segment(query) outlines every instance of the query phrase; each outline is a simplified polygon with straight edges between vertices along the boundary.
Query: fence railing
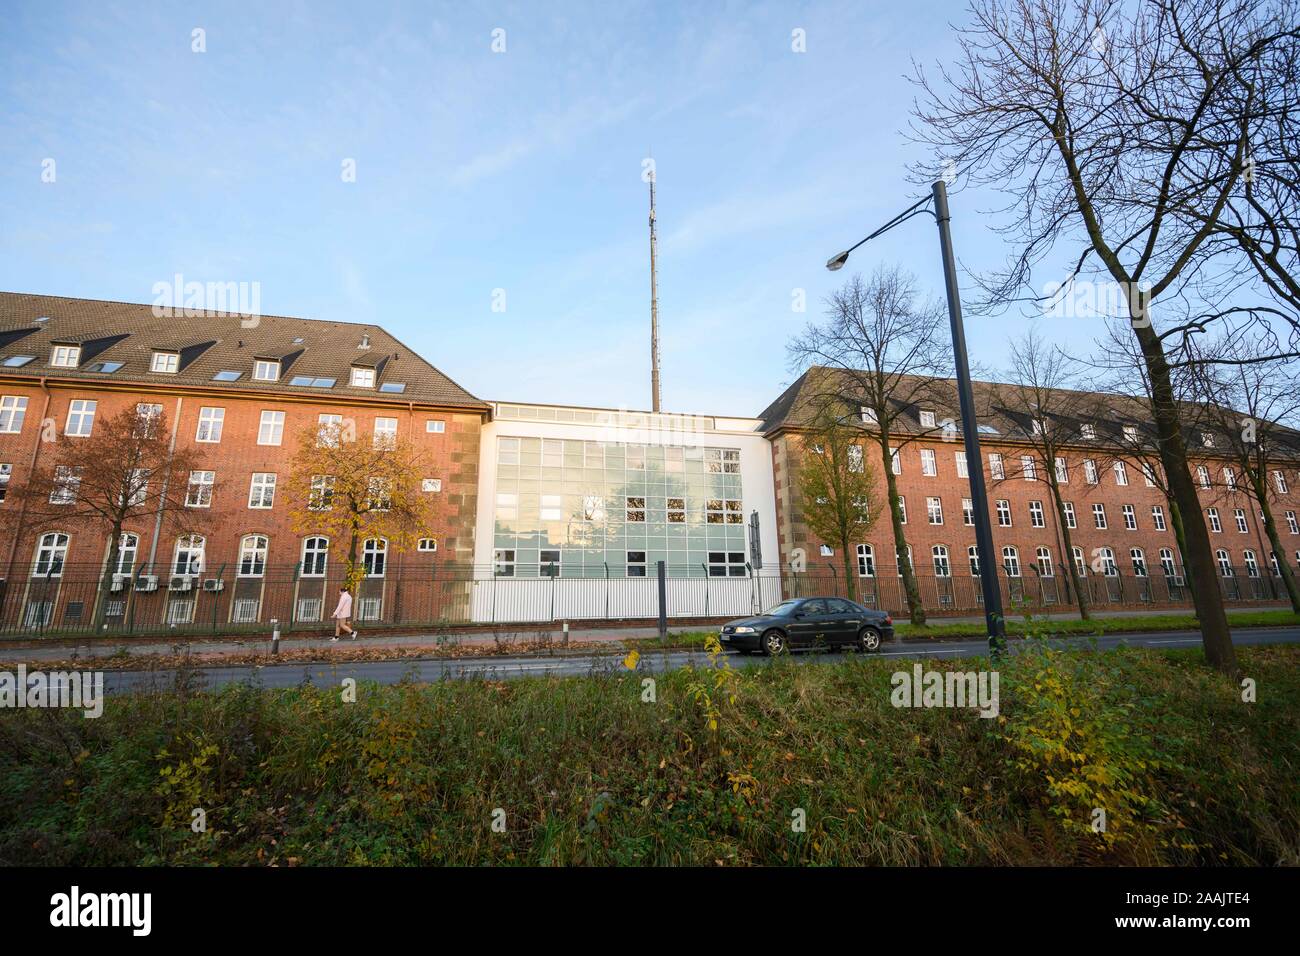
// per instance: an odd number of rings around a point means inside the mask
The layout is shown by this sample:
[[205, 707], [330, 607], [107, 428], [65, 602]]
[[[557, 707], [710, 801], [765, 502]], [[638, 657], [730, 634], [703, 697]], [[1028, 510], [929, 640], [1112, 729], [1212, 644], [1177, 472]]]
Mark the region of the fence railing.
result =
[[[106, 582], [97, 568], [66, 566], [0, 581], [0, 632], [11, 637], [76, 635], [225, 634], [266, 631], [274, 620], [284, 632], [329, 629], [343, 575], [340, 567], [318, 575], [304, 573], [301, 566], [266, 566], [249, 575], [236, 566], [209, 568], [196, 575], [116, 575]], [[604, 569], [575, 575], [554, 567], [497, 569], [430, 563], [414, 567], [388, 567], [383, 574], [367, 574], [354, 593], [353, 620], [361, 629], [542, 624], [566, 621], [656, 620], [660, 612], [658, 569]], [[907, 614], [905, 589], [897, 568], [877, 566], [872, 574], [846, 576], [832, 564], [798, 572], [738, 567], [665, 567], [662, 610], [674, 620], [732, 618], [758, 613], [787, 598], [823, 595], [850, 598], [901, 617]], [[1093, 609], [1190, 608], [1192, 595], [1181, 568], [1088, 575], [1081, 580]], [[1007, 615], [1024, 606], [1043, 611], [1067, 612], [1077, 605], [1068, 575], [1042, 575], [1032, 565], [1016, 577], [996, 569]], [[926, 614], [943, 617], [983, 613], [980, 577], [968, 574], [937, 575], [918, 568], [917, 585]], [[1225, 600], [1232, 604], [1266, 604], [1287, 600], [1282, 581], [1259, 568], [1232, 567], [1216, 579]]]

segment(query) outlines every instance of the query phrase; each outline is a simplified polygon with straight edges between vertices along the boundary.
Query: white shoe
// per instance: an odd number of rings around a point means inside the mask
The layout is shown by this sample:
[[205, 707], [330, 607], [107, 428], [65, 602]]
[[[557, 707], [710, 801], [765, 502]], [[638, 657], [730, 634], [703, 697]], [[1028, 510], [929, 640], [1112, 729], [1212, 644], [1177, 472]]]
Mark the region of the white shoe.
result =
[[351, 637], [352, 640], [357, 640], [359, 636], [359, 631], [353, 630]]
[[329, 639], [331, 643], [340, 641], [338, 636], [334, 636]]

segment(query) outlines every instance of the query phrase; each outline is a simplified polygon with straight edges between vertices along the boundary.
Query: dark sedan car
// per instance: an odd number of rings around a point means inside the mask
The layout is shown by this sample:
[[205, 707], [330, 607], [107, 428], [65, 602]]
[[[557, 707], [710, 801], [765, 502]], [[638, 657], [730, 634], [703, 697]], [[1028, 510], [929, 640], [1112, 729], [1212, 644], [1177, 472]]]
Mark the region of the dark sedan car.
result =
[[809, 597], [784, 601], [761, 615], [729, 622], [720, 629], [720, 643], [743, 653], [759, 651], [765, 654], [779, 654], [794, 648], [823, 645], [831, 647], [850, 646], [868, 652], [878, 651], [882, 640], [892, 640], [894, 632], [892, 618], [887, 612], [869, 609], [849, 600], [833, 597]]

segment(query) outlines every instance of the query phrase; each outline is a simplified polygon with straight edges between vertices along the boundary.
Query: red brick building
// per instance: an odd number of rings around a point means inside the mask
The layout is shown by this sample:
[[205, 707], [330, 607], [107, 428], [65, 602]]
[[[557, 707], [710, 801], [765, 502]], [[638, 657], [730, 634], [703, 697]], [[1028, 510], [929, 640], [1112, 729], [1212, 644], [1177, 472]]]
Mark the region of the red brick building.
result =
[[[421, 563], [473, 561], [480, 430], [490, 408], [378, 326], [273, 316], [250, 318], [219, 314], [159, 316], [147, 305], [4, 293], [0, 295], [0, 509], [9, 484], [22, 482], [37, 462], [93, 431], [95, 421], [130, 406], [161, 405], [175, 446], [200, 450], [211, 491], [194, 495], [205, 529], [197, 538], [168, 536], [161, 521], [144, 521], [127, 529], [122, 569], [160, 578], [159, 592], [166, 592], [171, 577], [202, 567], [190, 587], [201, 591], [200, 577], [225, 580], [225, 594], [209, 596], [213, 612], [225, 620], [288, 620], [300, 611], [304, 592], [327, 604], [343, 563], [335, 543], [293, 531], [282, 492], [299, 434], [323, 421], [353, 421], [359, 437], [382, 431], [409, 437], [416, 444], [429, 472], [423, 489], [437, 498], [434, 523], [411, 554], [390, 553], [385, 542], [368, 542], [368, 567], [382, 572]], [[5, 614], [30, 605], [31, 581], [46, 578], [34, 623], [46, 623], [69, 610], [86, 613], [53, 579], [96, 578], [108, 557], [106, 534], [60, 530], [26, 531], [18, 520], [0, 540], [0, 575], [5, 581]], [[317, 579], [294, 589], [294, 606], [262, 607], [266, 580], [280, 574]], [[381, 585], [367, 584], [381, 602], [397, 599]]]
[[[1073, 558], [1087, 577], [1094, 604], [1189, 603], [1169, 504], [1161, 488], [1144, 473], [1143, 457], [1125, 454], [1148, 435], [1137, 403], [1106, 397], [1107, 417], [1078, 423], [1076, 437], [1062, 448], [1058, 480], [1075, 518], [1070, 532]], [[967, 465], [959, 430], [941, 426], [959, 420], [955, 400], [900, 408], [900, 434], [894, 468], [906, 516], [906, 534], [925, 607], [930, 611], [967, 610], [979, 605], [979, 582], [971, 576], [975, 542]], [[999, 405], [999, 385], [974, 383], [991, 521], [1005, 595], [1054, 604], [1072, 603], [1059, 520], [1028, 418]], [[811, 572], [841, 573], [845, 559], [856, 569], [865, 597], [895, 611], [905, 607], [887, 512], [848, 556], [837, 553], [839, 545], [817, 539], [803, 519], [797, 478], [820, 376], [835, 373], [819, 367], [802, 376], [759, 416], [771, 443], [782, 568], [802, 558]], [[1221, 450], [1227, 443], [1199, 433], [1190, 436], [1203, 512], [1185, 519], [1206, 521], [1229, 600], [1286, 600], [1259, 515]], [[1269, 479], [1273, 514], [1292, 570], [1300, 565], [1300, 448], [1299, 444]], [[880, 453], [873, 439], [864, 443], [868, 464], [880, 474]], [[883, 511], [884, 481], [877, 481]], [[940, 386], [937, 395], [955, 393]]]

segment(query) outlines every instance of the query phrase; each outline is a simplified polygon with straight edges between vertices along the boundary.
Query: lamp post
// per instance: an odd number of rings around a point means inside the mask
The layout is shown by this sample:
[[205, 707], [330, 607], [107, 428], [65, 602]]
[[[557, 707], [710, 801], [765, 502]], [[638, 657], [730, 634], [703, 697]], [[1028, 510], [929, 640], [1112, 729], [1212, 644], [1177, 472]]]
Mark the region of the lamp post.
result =
[[[931, 212], [938, 226], [951, 331], [964, 445], [966, 454], [980, 568], [980, 579], [990, 651], [996, 655], [1005, 647], [1005, 624], [987, 498], [975, 405], [973, 395], [950, 229], [950, 220], [945, 181], [933, 182], [931, 196], [919, 201], [853, 246], [827, 261], [827, 269], [836, 271], [843, 267], [851, 253], [860, 246], [921, 212]], [[933, 211], [925, 208], [932, 200], [934, 204]]]

